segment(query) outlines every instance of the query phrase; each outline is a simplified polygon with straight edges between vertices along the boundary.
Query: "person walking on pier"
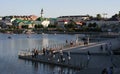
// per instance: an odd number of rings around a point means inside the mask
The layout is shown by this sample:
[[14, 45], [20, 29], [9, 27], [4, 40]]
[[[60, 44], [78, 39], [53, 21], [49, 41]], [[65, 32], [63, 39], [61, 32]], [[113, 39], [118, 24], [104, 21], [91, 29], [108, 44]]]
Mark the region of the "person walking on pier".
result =
[[90, 55], [91, 55], [89, 51], [87, 53], [87, 68], [90, 60]]
[[62, 63], [63, 61], [64, 63], [65, 59], [63, 56], [63, 52], [61, 47], [60, 52], [60, 57]]
[[113, 74], [113, 67], [109, 67], [108, 69], [107, 67], [107, 73], [109, 74]]
[[66, 39], [66, 44], [68, 44], [68, 41]]
[[67, 54], [68, 60], [70, 60], [71, 59], [70, 52], [69, 50]]
[[108, 44], [105, 44], [105, 50], [108, 51]]
[[101, 74], [108, 74], [107, 69], [105, 68], [103, 69]]
[[87, 54], [88, 58], [88, 62], [90, 59], [90, 52], [88, 50]]
[[101, 51], [103, 51], [103, 45], [100, 46]]
[[68, 60], [68, 64], [69, 64], [71, 59], [70, 52], [71, 51], [68, 51], [67, 56]]
[[47, 49], [43, 48], [43, 55], [46, 55], [46, 50]]

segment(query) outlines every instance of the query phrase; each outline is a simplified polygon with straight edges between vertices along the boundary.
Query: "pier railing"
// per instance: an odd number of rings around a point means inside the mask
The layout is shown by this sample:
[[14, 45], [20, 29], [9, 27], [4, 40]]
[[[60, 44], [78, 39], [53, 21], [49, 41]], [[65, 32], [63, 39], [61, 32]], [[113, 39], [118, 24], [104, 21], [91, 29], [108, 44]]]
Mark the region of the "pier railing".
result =
[[[52, 45], [44, 48], [47, 50], [51, 50], [51, 49], [55, 52], [59, 52], [62, 48], [62, 50], [66, 50], [72, 48], [79, 47], [80, 46], [84, 46], [84, 42], [80, 41], [79, 42], [67, 43], [63, 43]], [[26, 56], [33, 55], [33, 51], [32, 53], [33, 49], [29, 50], [31, 49], [26, 49], [28, 50], [22, 50], [17, 54], [20, 56]], [[43, 48], [37, 49], [36, 47], [35, 50], [36, 50], [40, 53], [38, 54], [43, 54]]]

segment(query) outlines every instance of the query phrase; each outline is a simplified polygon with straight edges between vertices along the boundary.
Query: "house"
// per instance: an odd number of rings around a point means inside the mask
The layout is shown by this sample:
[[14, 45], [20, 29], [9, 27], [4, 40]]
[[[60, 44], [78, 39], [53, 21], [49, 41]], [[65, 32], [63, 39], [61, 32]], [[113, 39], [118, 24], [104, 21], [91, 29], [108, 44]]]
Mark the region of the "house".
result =
[[58, 22], [57, 26], [63, 28], [65, 27], [63, 26], [69, 23], [69, 21], [65, 20], [61, 20], [63, 21], [58, 21]]
[[77, 15], [73, 16], [61, 16], [57, 18], [57, 21], [61, 21], [65, 20], [70, 21], [70, 20], [77, 21], [82, 21], [89, 20], [90, 16], [89, 18], [89, 15]]
[[12, 24], [10, 21], [5, 20], [1, 20], [0, 23], [1, 28], [6, 28], [13, 25]]
[[49, 18], [50, 24], [51, 25], [56, 25], [57, 23], [57, 18]]
[[13, 21], [13, 25], [20, 29], [24, 27], [22, 26], [27, 26], [27, 28], [34, 28], [35, 24], [31, 21], [22, 20], [18, 19], [17, 19]]
[[102, 31], [108, 31], [108, 29], [111, 30], [109, 29], [113, 30], [118, 26], [120, 25], [120, 21], [115, 20], [117, 21], [111, 20], [103, 20], [99, 21], [95, 20], [90, 20], [92, 21], [86, 21], [86, 26], [87, 26], [91, 23], [96, 23], [98, 27], [102, 28]]
[[69, 24], [71, 20], [73, 21], [78, 25], [82, 25], [84, 21], [89, 20], [90, 19], [89, 15], [76, 15], [74, 16], [61, 16], [57, 18], [58, 25], [61, 26], [59, 25], [64, 26], [65, 24]]
[[46, 20], [45, 20], [40, 23], [44, 26], [42, 27], [48, 27], [48, 26], [50, 23], [50, 21]]

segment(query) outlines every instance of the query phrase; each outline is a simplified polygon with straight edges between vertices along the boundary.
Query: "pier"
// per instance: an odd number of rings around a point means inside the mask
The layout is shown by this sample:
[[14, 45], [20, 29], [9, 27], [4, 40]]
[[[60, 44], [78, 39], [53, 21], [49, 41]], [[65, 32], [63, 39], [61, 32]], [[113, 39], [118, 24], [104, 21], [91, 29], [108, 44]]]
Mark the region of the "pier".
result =
[[[37, 55], [34, 55], [33, 51], [26, 51], [26, 52], [24, 51], [19, 53], [19, 58], [21, 59], [33, 61], [45, 63], [52, 65], [56, 65], [64, 67], [67, 67], [75, 69], [83, 70], [83, 74], [84, 74], [84, 70], [89, 70], [97, 68], [99, 69], [98, 72], [102, 70], [104, 68], [110, 67], [112, 66], [116, 68], [119, 68], [120, 66], [119, 61], [120, 63], [120, 55], [118, 52], [116, 55], [116, 49], [118, 49], [117, 51], [120, 51], [119, 48], [120, 48], [119, 43], [120, 45], [120, 39], [118, 36], [117, 38], [113, 38], [103, 39], [103, 40], [101, 39], [100, 41], [90, 42], [86, 44], [83, 43], [85, 42], [81, 42], [75, 43], [75, 41], [72, 45], [71, 43], [60, 44], [60, 46], [56, 46], [58, 45], [53, 46], [53, 48], [49, 48], [49, 52], [48, 53], [45, 49], [45, 53], [43, 50], [39, 50]], [[79, 72], [78, 73], [78, 74], [82, 72], [81, 71]]]

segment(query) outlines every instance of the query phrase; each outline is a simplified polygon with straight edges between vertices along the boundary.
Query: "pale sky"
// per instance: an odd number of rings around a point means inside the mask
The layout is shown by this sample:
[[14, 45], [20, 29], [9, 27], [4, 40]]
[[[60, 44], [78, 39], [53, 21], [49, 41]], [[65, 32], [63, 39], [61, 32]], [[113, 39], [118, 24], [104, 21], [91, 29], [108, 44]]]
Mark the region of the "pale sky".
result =
[[106, 16], [109, 17], [114, 14], [119, 12], [120, 10], [120, 0], [0, 0], [0, 16], [13, 15], [30, 15], [34, 14], [35, 15], [40, 16], [40, 11], [43, 7], [44, 12], [44, 16], [47, 17], [56, 17], [68, 15], [84, 15], [88, 14], [94, 16], [99, 13], [101, 14], [105, 13], [109, 14]]

